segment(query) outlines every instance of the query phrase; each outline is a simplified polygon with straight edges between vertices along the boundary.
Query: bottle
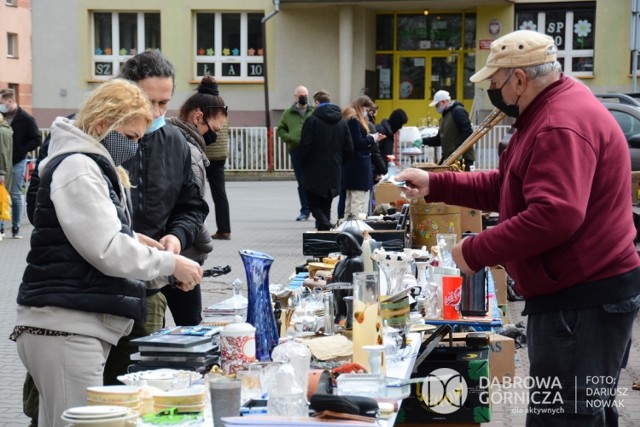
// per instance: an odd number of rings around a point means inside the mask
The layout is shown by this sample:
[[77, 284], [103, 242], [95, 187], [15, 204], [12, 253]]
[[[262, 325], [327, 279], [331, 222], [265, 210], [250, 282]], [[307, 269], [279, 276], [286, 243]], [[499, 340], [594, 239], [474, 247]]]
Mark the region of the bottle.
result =
[[294, 329], [291, 326], [287, 331], [287, 335], [286, 339], [282, 340], [280, 344], [273, 349], [272, 358], [273, 362], [286, 362], [292, 366], [299, 384], [306, 394], [308, 382], [311, 358], [311, 353], [309, 349], [296, 338]]
[[274, 376], [269, 390], [267, 406], [267, 415], [280, 416], [308, 417], [308, 406], [306, 398], [306, 389], [303, 389], [298, 380], [296, 371], [290, 363], [282, 363]]

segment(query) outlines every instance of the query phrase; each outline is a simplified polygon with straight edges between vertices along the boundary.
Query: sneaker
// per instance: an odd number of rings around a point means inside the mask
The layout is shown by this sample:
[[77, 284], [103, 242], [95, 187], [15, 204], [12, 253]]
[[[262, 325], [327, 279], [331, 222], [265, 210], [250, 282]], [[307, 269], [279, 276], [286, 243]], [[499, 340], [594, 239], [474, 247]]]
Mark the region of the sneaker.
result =
[[301, 213], [296, 219], [296, 221], [305, 221], [309, 219], [310, 215], [311, 214], [305, 214]]
[[12, 227], [12, 238], [15, 239], [22, 239], [23, 236], [20, 234], [20, 230], [19, 227]]

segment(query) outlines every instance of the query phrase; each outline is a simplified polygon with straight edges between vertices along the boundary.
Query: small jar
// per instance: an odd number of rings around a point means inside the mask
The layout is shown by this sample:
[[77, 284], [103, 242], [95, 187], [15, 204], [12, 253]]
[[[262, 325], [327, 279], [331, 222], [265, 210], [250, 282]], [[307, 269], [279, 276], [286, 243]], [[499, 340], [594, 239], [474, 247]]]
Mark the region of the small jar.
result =
[[220, 334], [221, 351], [221, 368], [226, 375], [234, 374], [246, 364], [256, 361], [256, 347], [255, 334], [256, 328], [250, 324], [242, 321], [241, 316], [234, 316], [234, 322], [227, 325], [223, 328]]

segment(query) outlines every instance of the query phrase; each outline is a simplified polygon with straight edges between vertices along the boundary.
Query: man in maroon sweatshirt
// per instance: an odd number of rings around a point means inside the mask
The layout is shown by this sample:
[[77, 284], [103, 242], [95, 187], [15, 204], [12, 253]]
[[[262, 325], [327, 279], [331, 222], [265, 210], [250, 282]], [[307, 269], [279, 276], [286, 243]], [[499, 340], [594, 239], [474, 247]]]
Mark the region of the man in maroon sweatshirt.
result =
[[625, 137], [614, 118], [583, 84], [563, 74], [557, 59], [557, 50], [551, 37], [532, 31], [516, 31], [494, 41], [485, 67], [469, 78], [474, 83], [490, 79], [488, 94], [493, 105], [515, 119], [515, 130], [506, 151], [501, 155], [498, 170], [469, 173], [430, 173], [415, 169], [403, 170], [395, 179], [407, 181], [406, 195], [500, 213], [498, 225], [475, 236], [464, 239], [453, 248], [453, 259], [462, 272], [470, 274], [487, 266], [503, 264], [516, 283], [516, 290], [526, 299], [524, 313], [528, 315], [527, 336], [531, 382], [526, 426], [590, 426], [617, 425], [616, 393], [619, 374], [628, 357], [633, 323], [640, 303], [640, 259], [635, 250], [630, 192], [630, 157]]

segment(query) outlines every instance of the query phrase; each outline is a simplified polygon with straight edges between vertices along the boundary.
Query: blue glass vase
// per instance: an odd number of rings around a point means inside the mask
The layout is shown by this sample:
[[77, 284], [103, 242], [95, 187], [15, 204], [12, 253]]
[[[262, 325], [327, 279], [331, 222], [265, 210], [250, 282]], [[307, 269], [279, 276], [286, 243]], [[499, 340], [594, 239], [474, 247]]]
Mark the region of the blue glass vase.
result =
[[274, 261], [272, 257], [266, 254], [249, 250], [240, 250], [239, 253], [242, 259], [246, 273], [248, 290], [248, 301], [247, 322], [255, 327], [256, 357], [258, 361], [269, 361], [271, 352], [276, 345], [278, 345], [279, 337], [276, 323], [272, 308], [268, 276], [271, 266]]

